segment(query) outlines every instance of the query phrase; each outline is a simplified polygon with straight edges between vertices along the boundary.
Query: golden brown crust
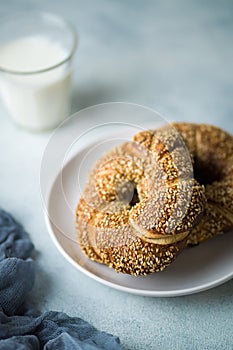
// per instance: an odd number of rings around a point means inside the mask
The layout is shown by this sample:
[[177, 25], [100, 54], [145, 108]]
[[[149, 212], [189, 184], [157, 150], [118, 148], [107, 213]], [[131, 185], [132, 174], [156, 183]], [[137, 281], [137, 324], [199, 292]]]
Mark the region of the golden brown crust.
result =
[[[145, 275], [156, 271], [160, 271], [172, 263], [186, 245], [196, 245], [218, 234], [222, 234], [233, 227], [233, 137], [220, 129], [210, 125], [185, 123], [174, 123], [172, 127], [166, 127], [155, 131], [147, 130], [134, 135], [133, 142], [126, 143], [109, 152], [99, 160], [90, 173], [88, 182], [76, 211], [76, 224], [79, 242], [84, 253], [91, 259], [105, 264], [119, 272], [137, 275]], [[133, 200], [131, 205], [129, 196], [137, 186], [137, 195], [139, 202]], [[185, 144], [189, 152], [183, 152]], [[198, 181], [203, 182], [206, 187], [200, 185]], [[206, 191], [207, 204], [204, 193]], [[199, 180], [194, 180], [193, 175]]]
[[233, 228], [233, 137], [226, 132], [214, 126], [204, 124], [174, 123], [174, 127], [179, 131], [195, 161], [194, 167], [196, 167], [196, 171], [195, 176], [201, 181], [205, 182], [207, 202], [205, 214], [200, 223], [192, 232], [187, 241], [188, 245], [195, 245], [200, 243], [219, 234], [226, 232]]
[[[87, 256], [93, 260], [104, 263], [120, 272], [138, 275], [143, 275], [162, 270], [172, 262], [184, 247], [189, 233], [204, 210], [205, 202], [204, 188], [192, 178], [192, 166], [188, 152], [182, 151], [182, 141], [176, 132], [164, 129], [157, 132], [148, 131], [139, 133], [134, 137], [134, 141], [126, 143], [112, 150], [100, 159], [90, 173], [87, 185], [77, 207], [76, 214], [76, 224], [80, 246]], [[136, 186], [139, 202], [132, 205], [129, 196]]]

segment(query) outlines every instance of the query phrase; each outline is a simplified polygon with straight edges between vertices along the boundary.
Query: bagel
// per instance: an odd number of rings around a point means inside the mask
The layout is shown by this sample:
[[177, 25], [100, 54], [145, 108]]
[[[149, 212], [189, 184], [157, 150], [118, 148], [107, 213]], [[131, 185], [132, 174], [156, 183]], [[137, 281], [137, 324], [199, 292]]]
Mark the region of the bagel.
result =
[[89, 174], [88, 181], [77, 206], [76, 213], [76, 226], [78, 241], [82, 250], [90, 259], [105, 264], [119, 272], [135, 275], [145, 275], [162, 270], [172, 263], [185, 246], [189, 235], [194, 226], [199, 222], [206, 204], [205, 189], [193, 177], [193, 170], [190, 156], [178, 132], [173, 128], [156, 131], [143, 131], [135, 135], [132, 141], [118, 146], [101, 157]]
[[200, 222], [192, 231], [188, 238], [187, 242], [188, 246], [196, 245], [209, 239], [217, 235], [230, 231], [233, 227], [233, 137], [223, 130], [214, 126], [205, 124], [181, 123], [173, 123], [173, 127], [179, 132], [185, 143], [194, 161], [194, 176], [197, 181], [205, 186], [207, 202], [204, 214]]

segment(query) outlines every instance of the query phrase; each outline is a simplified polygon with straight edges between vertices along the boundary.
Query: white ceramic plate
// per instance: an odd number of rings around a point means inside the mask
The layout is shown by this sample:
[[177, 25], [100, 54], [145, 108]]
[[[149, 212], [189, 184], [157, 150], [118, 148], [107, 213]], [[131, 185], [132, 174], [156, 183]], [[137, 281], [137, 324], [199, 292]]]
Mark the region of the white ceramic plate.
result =
[[[96, 133], [97, 138], [88, 144], [87, 140], [79, 145], [73, 143], [73, 151], [68, 152], [72, 157], [67, 156], [67, 145], [64, 140], [67, 133], [72, 131], [76, 124], [80, 127], [80, 121], [73, 120], [72, 125], [65, 128], [61, 131], [63, 150], [65, 145], [66, 151], [61, 165], [61, 160], [56, 161], [56, 157], [54, 153], [54, 145], [58, 145], [57, 140], [51, 147], [51, 141], [45, 154], [42, 164], [41, 182], [42, 186], [42, 194], [46, 207], [45, 217], [49, 232], [56, 246], [65, 258], [80, 271], [97, 281], [116, 289], [123, 291], [140, 295], [158, 297], [169, 297], [196, 293], [219, 285], [233, 277], [233, 232], [217, 237], [194, 248], [183, 251], [173, 264], [162, 272], [143, 277], [136, 277], [117, 273], [108, 267], [91, 261], [82, 253], [75, 238], [75, 209], [87, 176], [88, 171], [98, 158], [114, 144], [122, 142], [130, 132], [125, 134], [121, 131], [116, 138], [116, 131], [114, 127], [108, 128], [108, 138], [106, 142], [106, 133]], [[48, 169], [51, 163], [54, 170], [53, 177]]]

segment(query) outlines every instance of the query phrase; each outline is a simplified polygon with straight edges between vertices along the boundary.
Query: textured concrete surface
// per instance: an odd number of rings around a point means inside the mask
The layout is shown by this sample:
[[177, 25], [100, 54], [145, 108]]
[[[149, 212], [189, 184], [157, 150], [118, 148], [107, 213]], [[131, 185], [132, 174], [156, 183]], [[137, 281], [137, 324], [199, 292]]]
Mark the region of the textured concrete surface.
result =
[[[9, 0], [0, 2], [0, 16], [19, 10], [37, 9], [55, 12], [64, 16], [75, 24], [79, 34], [80, 41], [75, 60], [75, 74], [73, 94], [73, 112], [97, 103], [115, 101], [126, 101], [138, 103], [154, 108], [170, 120], [201, 121], [218, 125], [233, 133], [233, 48], [232, 42], [233, 32], [233, 1], [168, 0], [164, 1], [114, 0], [55, 0]], [[195, 295], [167, 299], [140, 297], [119, 292], [99, 284], [74, 269], [58, 252], [48, 235], [44, 222], [39, 183], [40, 162], [50, 134], [30, 134], [14, 126], [1, 104], [0, 109], [0, 205], [14, 214], [27, 228], [37, 249], [38, 276], [33, 298], [33, 302], [42, 310], [54, 309], [63, 311], [71, 315], [83, 317], [100, 329], [119, 335], [125, 349], [139, 350], [172, 349], [233, 349], [233, 280], [217, 288]]]

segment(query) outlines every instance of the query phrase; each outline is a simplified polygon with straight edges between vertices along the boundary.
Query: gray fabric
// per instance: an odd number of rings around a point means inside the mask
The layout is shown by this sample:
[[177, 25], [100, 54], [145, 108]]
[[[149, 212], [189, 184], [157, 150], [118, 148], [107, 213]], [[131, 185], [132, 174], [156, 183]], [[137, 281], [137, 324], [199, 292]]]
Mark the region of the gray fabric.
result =
[[22, 309], [27, 296], [29, 292], [32, 288], [34, 283], [35, 275], [35, 265], [33, 261], [29, 260], [25, 261], [17, 258], [8, 258], [0, 262], [0, 308], [6, 315], [10, 316], [15, 314], [20, 313], [20, 309]]
[[122, 350], [120, 343], [119, 338], [107, 333], [98, 331], [95, 327], [78, 317], [70, 317], [64, 313], [51, 311], [35, 316], [35, 310], [24, 304], [33, 286], [35, 278], [35, 263], [30, 257], [34, 248], [30, 240], [28, 235], [21, 226], [9, 214], [0, 209], [0, 350], [39, 350], [43, 349], [48, 350], [96, 350], [100, 349], [111, 350]]
[[21, 225], [15, 221], [11, 215], [0, 209], [0, 261], [8, 257], [15, 257], [23, 259], [27, 259], [30, 255], [33, 249], [33, 245], [30, 240], [27, 234]]

